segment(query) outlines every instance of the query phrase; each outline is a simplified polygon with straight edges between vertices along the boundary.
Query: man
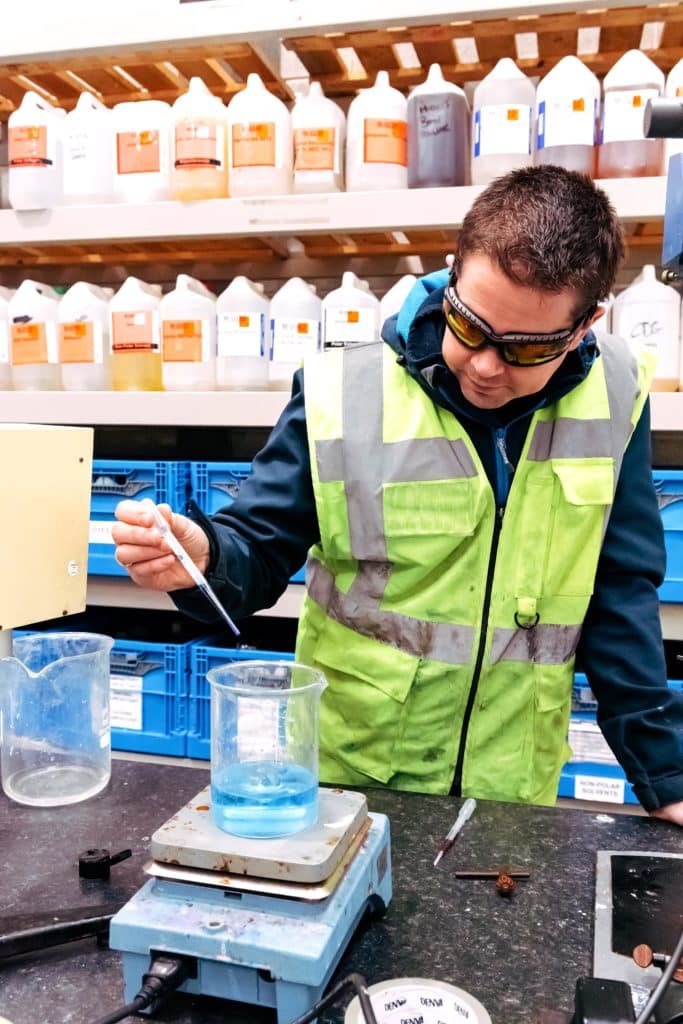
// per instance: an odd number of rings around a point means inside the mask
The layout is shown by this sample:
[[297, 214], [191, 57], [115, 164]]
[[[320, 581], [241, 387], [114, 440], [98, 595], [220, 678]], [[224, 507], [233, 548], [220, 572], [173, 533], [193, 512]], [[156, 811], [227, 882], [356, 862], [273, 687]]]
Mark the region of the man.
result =
[[[237, 617], [274, 603], [308, 550], [307, 593], [298, 633], [297, 658], [322, 668], [329, 682], [321, 707], [321, 781], [374, 786], [552, 804], [564, 761], [574, 659], [577, 652], [598, 701], [600, 726], [647, 811], [683, 825], [683, 700], [667, 686], [656, 592], [665, 570], [662, 531], [650, 470], [648, 386], [654, 370], [651, 356], [633, 352], [618, 338], [597, 342], [589, 326], [602, 314], [597, 303], [610, 292], [623, 251], [619, 222], [606, 197], [589, 179], [551, 166], [512, 171], [485, 189], [466, 216], [453, 269], [422, 279], [383, 330], [384, 344], [351, 348], [311, 359], [295, 377], [292, 399], [233, 505], [208, 520], [168, 514], [175, 533]], [[126, 502], [117, 509], [117, 557], [140, 585], [172, 592], [178, 607], [203, 618], [205, 605], [139, 505]]]

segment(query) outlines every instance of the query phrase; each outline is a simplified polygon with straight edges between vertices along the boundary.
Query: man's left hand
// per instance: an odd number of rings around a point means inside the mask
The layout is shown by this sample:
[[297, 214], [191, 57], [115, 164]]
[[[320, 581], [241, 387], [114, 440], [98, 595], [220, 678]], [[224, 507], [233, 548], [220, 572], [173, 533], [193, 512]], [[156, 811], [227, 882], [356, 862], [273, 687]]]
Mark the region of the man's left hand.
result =
[[652, 816], [675, 823], [683, 827], [683, 801], [671, 804], [648, 813]]

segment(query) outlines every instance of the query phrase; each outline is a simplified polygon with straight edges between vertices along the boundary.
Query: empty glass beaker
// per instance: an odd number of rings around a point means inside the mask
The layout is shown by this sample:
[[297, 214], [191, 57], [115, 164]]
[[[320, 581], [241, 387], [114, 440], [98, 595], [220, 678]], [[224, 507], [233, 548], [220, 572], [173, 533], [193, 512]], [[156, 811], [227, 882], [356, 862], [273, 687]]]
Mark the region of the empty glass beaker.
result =
[[211, 798], [213, 819], [219, 828], [235, 835], [259, 838], [284, 836], [305, 829], [317, 820], [318, 794], [318, 720], [319, 698], [327, 684], [322, 672], [294, 662], [276, 661], [245, 661], [218, 666], [207, 673], [211, 689]]
[[7, 796], [19, 803], [45, 807], [74, 803], [94, 795], [105, 787], [110, 777], [111, 763], [109, 703], [110, 674], [109, 653], [114, 641], [105, 635], [73, 632], [32, 634], [13, 638], [13, 657], [0, 659], [0, 762], [3, 789]]

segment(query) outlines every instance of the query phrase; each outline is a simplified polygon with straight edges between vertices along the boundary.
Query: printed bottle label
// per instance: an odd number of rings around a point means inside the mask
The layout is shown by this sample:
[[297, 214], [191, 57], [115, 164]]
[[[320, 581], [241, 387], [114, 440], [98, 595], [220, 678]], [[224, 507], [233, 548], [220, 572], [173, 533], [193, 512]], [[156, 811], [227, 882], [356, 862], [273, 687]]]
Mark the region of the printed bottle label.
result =
[[0, 365], [7, 364], [9, 363], [9, 334], [8, 325], [4, 320], [0, 320]]
[[333, 126], [324, 128], [302, 128], [294, 130], [294, 150], [295, 158], [294, 171], [335, 171], [335, 148], [336, 130]]
[[254, 358], [263, 357], [265, 353], [264, 338], [264, 314], [250, 312], [246, 313], [231, 312], [218, 314], [218, 357], [241, 357]]
[[116, 137], [117, 147], [117, 171], [119, 175], [138, 173], [159, 173], [161, 169], [160, 137], [158, 129], [138, 132], [119, 132]]
[[144, 310], [127, 312], [112, 312], [111, 353], [137, 352], [159, 352], [160, 348], [159, 331], [159, 315], [157, 310]]
[[234, 168], [255, 167], [276, 167], [276, 126], [274, 122], [237, 124], [232, 126], [232, 164]]
[[51, 141], [50, 134], [46, 125], [35, 125], [31, 126], [18, 126], [9, 128], [9, 167], [52, 167], [55, 162], [55, 155]]
[[290, 363], [301, 363], [305, 356], [318, 351], [320, 346], [320, 321], [312, 319], [300, 320], [292, 318], [272, 318], [271, 323], [271, 344], [270, 359], [275, 362]]
[[546, 99], [539, 103], [537, 126], [537, 149], [557, 146], [580, 145], [595, 146], [597, 101], [583, 96], [574, 97]]
[[210, 359], [209, 342], [209, 321], [201, 319], [195, 320], [162, 320], [162, 357], [164, 362], [206, 362]]
[[475, 110], [473, 134], [473, 157], [492, 155], [529, 155], [531, 151], [531, 134], [532, 108], [528, 105], [486, 105]]
[[219, 170], [223, 168], [224, 139], [224, 127], [215, 122], [196, 119], [177, 122], [175, 127], [174, 140], [175, 148], [174, 165], [175, 169], [201, 169], [212, 168]]
[[42, 364], [54, 364], [58, 362], [56, 326], [53, 322], [29, 322], [25, 323], [12, 323], [11, 328], [11, 363], [16, 366]]
[[373, 309], [337, 309], [325, 309], [324, 316], [325, 329], [324, 334], [324, 340], [325, 348], [336, 347], [342, 347], [346, 345], [373, 342], [378, 340], [377, 315]]
[[638, 90], [624, 90], [609, 92], [605, 94], [601, 142], [606, 143], [620, 141], [628, 141], [641, 140], [645, 139], [643, 122], [647, 100], [658, 96], [659, 92], [655, 89], [642, 89]]
[[94, 321], [83, 320], [59, 324], [59, 355], [61, 363], [78, 363], [101, 364], [103, 360], [103, 332], [101, 323]]
[[363, 159], [365, 163], [382, 163], [407, 166], [407, 123], [403, 120], [373, 119], [364, 119], [364, 150]]

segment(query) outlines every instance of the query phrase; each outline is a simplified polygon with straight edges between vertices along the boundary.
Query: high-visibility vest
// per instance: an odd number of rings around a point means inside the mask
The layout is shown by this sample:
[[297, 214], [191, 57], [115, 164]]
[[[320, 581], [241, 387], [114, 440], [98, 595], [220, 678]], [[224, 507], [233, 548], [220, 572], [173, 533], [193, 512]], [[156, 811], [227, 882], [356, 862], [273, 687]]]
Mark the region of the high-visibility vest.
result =
[[297, 660], [320, 667], [328, 681], [320, 709], [320, 777], [323, 782], [449, 793], [457, 764], [462, 770], [462, 795], [550, 805], [555, 800], [560, 771], [568, 756], [567, 735], [575, 652], [593, 588], [598, 560], [625, 449], [646, 400], [655, 362], [647, 352], [635, 354], [621, 339], [607, 338], [585, 379], [557, 402], [534, 413], [504, 511], [496, 510], [493, 492], [474, 445], [456, 416], [433, 402], [385, 344], [346, 348], [311, 358], [305, 364], [306, 415], [320, 543], [311, 550], [307, 567], [307, 591], [297, 639]]

